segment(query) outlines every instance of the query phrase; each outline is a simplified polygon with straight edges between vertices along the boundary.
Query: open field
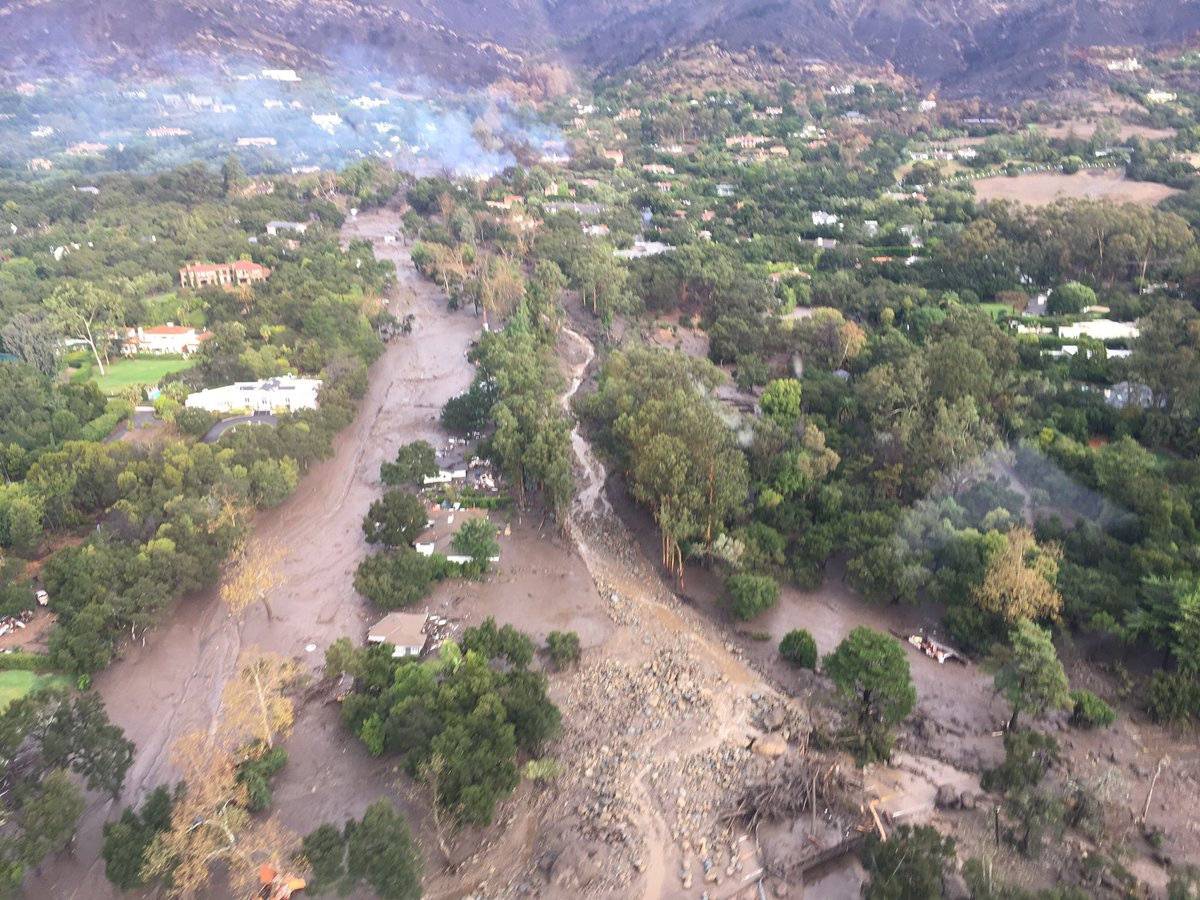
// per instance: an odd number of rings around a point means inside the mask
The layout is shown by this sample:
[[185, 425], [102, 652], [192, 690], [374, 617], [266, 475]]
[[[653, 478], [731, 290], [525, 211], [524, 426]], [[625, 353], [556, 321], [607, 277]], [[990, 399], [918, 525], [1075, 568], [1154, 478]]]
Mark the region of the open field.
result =
[[190, 368], [195, 364], [191, 360], [167, 358], [139, 358], [115, 360], [111, 363], [103, 376], [96, 374], [93, 380], [104, 394], [116, 394], [131, 386], [155, 385], [164, 376]]
[[[1098, 126], [1099, 120], [1092, 121], [1079, 119], [1065, 121], [1055, 125], [1039, 124], [1035, 126], [1040, 132], [1051, 138], [1062, 139], [1073, 135], [1084, 140], [1091, 138]], [[1138, 136], [1150, 141], [1166, 139], [1175, 136], [1175, 128], [1160, 128], [1124, 123], [1119, 123], [1117, 134], [1119, 140], [1126, 141]]]
[[996, 302], [982, 303], [978, 306], [987, 312], [993, 318], [998, 318], [1003, 315], [1007, 315], [1013, 313], [1013, 308], [1009, 304]]
[[0, 671], [0, 711], [6, 709], [10, 702], [20, 698], [38, 688], [58, 682], [66, 683], [62, 676], [41, 674], [23, 670], [12, 670], [8, 671]]
[[996, 176], [979, 180], [973, 183], [979, 200], [1009, 200], [1036, 206], [1047, 205], [1061, 198], [1109, 199], [1120, 202], [1131, 202], [1146, 205], [1155, 205], [1179, 191], [1157, 183], [1135, 181], [1127, 178], [1122, 170], [1085, 170], [1072, 175], [1057, 173], [1034, 173], [1012, 177]]

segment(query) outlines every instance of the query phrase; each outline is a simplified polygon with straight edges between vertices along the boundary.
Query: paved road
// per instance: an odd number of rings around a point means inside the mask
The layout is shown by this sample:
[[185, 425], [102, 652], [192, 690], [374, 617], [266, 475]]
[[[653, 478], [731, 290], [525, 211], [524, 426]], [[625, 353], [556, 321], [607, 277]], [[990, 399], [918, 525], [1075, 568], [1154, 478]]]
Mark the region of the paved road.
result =
[[213, 426], [202, 439], [204, 443], [215, 443], [228, 431], [242, 425], [264, 425], [273, 426], [278, 423], [278, 417], [270, 413], [257, 412], [249, 415], [242, 415], [224, 419]]

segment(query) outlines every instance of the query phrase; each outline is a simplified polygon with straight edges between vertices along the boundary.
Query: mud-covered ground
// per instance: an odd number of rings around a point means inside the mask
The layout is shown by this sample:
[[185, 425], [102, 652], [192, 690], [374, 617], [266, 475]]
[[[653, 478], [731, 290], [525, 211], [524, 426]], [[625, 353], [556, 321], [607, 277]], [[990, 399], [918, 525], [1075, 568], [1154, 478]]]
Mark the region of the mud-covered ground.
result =
[[[504, 528], [498, 571], [481, 582], [445, 581], [434, 590], [425, 607], [464, 626], [491, 615], [543, 639], [550, 630], [576, 630], [585, 651], [579, 670], [551, 675], [551, 693], [563, 712], [564, 734], [549, 751], [563, 767], [559, 779], [546, 787], [525, 783], [501, 809], [495, 826], [455, 837], [448, 867], [435, 841], [424, 798], [397, 770], [394, 760], [372, 760], [341, 726], [336, 705], [320, 697], [302, 703], [275, 792], [275, 811], [298, 833], [358, 814], [377, 797], [388, 796], [405, 808], [425, 849], [427, 897], [492, 897], [755, 897], [763, 863], [762, 847], [720, 813], [766, 761], [748, 748], [763, 730], [764, 710], [778, 710], [778, 732], [795, 741], [830, 702], [821, 680], [783, 668], [775, 650], [785, 631], [804, 626], [827, 653], [856, 625], [903, 631], [933, 624], [936, 610], [869, 606], [848, 589], [836, 570], [816, 592], [785, 588], [779, 606], [752, 625], [766, 640], [733, 629], [718, 608], [719, 582], [702, 567], [691, 568], [684, 603], [663, 580], [655, 563], [652, 524], [625, 500], [577, 427], [571, 438], [577, 461], [577, 500], [565, 527], [534, 514], [497, 519]], [[239, 651], [252, 645], [298, 657], [316, 674], [326, 646], [341, 635], [361, 638], [374, 613], [352, 588], [352, 573], [367, 550], [359, 524], [369, 503], [380, 494], [379, 464], [404, 443], [420, 437], [443, 444], [436, 413], [473, 375], [464, 355], [480, 324], [469, 312], [449, 312], [438, 290], [415, 275], [405, 245], [382, 241], [399, 227], [395, 213], [362, 214], [346, 228], [346, 237], [365, 237], [398, 266], [399, 284], [391, 308], [416, 315], [415, 332], [394, 342], [372, 370], [371, 386], [355, 422], [338, 438], [335, 456], [308, 473], [294, 497], [256, 522], [256, 535], [285, 547], [284, 584], [273, 599], [276, 621], [255, 609], [239, 629], [211, 593], [184, 599], [171, 620], [96, 679], [113, 718], [139, 746], [123, 797], [90, 805], [71, 854], [49, 862], [29, 886], [33, 897], [86, 898], [114, 896], [98, 858], [102, 824], [157, 785], [174, 779], [167, 756], [171, 741], [190, 729], [210, 727]], [[956, 835], [965, 854], [991, 856], [1029, 884], [1044, 883], [1053, 865], [1026, 866], [989, 843], [989, 810], [935, 810], [937, 787], [976, 792], [979, 769], [999, 759], [1005, 710], [979, 667], [943, 666], [909, 651], [920, 704], [891, 767], [870, 769], [861, 780], [883, 809], [908, 821], [930, 820]], [[1109, 776], [1138, 814], [1158, 759], [1169, 755], [1147, 818], [1168, 833], [1167, 852], [1179, 861], [1200, 857], [1200, 834], [1191, 811], [1200, 792], [1196, 746], [1125, 714], [1110, 732], [1060, 734], [1075, 771]], [[567, 400], [594, 371], [594, 351], [582, 318], [560, 338]], [[808, 897], [857, 897], [860, 871], [846, 860], [811, 875]], [[1130, 866], [1153, 885], [1165, 883], [1165, 873], [1137, 846]], [[1074, 683], [1094, 687], [1095, 666], [1072, 665]], [[772, 893], [780, 881], [769, 872], [763, 886]]]
[[[382, 243], [382, 235], [397, 230], [398, 216], [383, 213], [360, 216], [346, 228], [345, 237], [378, 238], [377, 253], [397, 263], [399, 284], [390, 304], [396, 313], [416, 315], [414, 334], [395, 340], [372, 368], [370, 387], [354, 423], [337, 438], [334, 456], [308, 471], [293, 498], [255, 521], [255, 536], [284, 548], [283, 585], [271, 600], [278, 617], [270, 622], [261, 608], [251, 610], [240, 628], [228, 615], [213, 591], [182, 599], [167, 625], [148, 635], [144, 644], [127, 647], [121, 659], [95, 679], [111, 717], [138, 746], [122, 797], [93, 799], [79, 828], [73, 855], [48, 863], [29, 886], [30, 897], [94, 898], [114, 895], [98, 858], [102, 824], [158, 785], [175, 779], [168, 757], [172, 742], [188, 730], [210, 728], [240, 651], [255, 646], [299, 658], [315, 672], [322, 665], [324, 647], [343, 634], [360, 638], [373, 614], [351, 586], [352, 573], [366, 550], [360, 524], [368, 504], [380, 494], [379, 467], [406, 440], [440, 438], [436, 417], [444, 401], [470, 384], [471, 369], [464, 356], [480, 325], [472, 315], [449, 312], [439, 292], [414, 273], [405, 245]], [[289, 763], [276, 782], [276, 803], [283, 820], [303, 834], [319, 823], [356, 815], [381, 794], [395, 794], [388, 763], [371, 760], [340, 727], [336, 707], [315, 703], [301, 707], [288, 747]]]

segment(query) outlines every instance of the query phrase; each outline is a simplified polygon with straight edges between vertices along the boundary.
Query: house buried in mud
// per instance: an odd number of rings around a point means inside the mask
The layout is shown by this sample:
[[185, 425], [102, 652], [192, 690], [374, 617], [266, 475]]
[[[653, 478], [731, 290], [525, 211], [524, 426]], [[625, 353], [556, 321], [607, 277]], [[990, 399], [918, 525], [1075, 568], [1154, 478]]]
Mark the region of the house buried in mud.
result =
[[392, 612], [370, 627], [367, 633], [367, 642], [373, 644], [391, 644], [394, 648], [392, 656], [398, 658], [421, 655], [428, 641], [426, 630], [428, 616], [424, 613]]

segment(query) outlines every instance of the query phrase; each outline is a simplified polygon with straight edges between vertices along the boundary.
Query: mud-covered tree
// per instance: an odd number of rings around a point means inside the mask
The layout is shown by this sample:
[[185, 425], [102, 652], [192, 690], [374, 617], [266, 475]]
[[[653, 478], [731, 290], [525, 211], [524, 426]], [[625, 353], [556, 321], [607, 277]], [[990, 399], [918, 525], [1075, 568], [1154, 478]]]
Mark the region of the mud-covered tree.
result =
[[242, 619], [249, 608], [256, 604], [261, 604], [266, 612], [269, 620], [274, 620], [274, 613], [270, 603], [270, 596], [282, 583], [281, 563], [285, 555], [283, 549], [274, 545], [260, 542], [250, 542], [242, 545], [234, 554], [229, 569], [229, 573], [220, 588], [220, 596], [234, 619]]
[[861, 762], [889, 758], [892, 744], [892, 729], [912, 712], [916, 699], [916, 692], [903, 646], [888, 635], [861, 626], [854, 629], [823, 662], [823, 671], [830, 677], [854, 721], [848, 729], [849, 742]]
[[388, 547], [399, 547], [409, 545], [424, 531], [428, 522], [428, 514], [422, 500], [414, 494], [401, 490], [392, 490], [371, 504], [362, 524], [367, 543], [380, 543]]
[[299, 840], [274, 819], [253, 818], [247, 807], [247, 789], [238, 779], [238, 759], [227, 743], [202, 730], [183, 735], [172, 747], [171, 759], [187, 789], [173, 804], [170, 828], [158, 834], [147, 851], [143, 876], [148, 880], [170, 876], [169, 892], [173, 896], [191, 896], [211, 883], [216, 867], [223, 865], [235, 890], [248, 895], [258, 888], [259, 867], [266, 864], [280, 871], [297, 871], [294, 861]]
[[1024, 619], [1011, 633], [1011, 647], [1000, 652], [1000, 665], [993, 680], [997, 692], [1003, 694], [1013, 708], [1008, 729], [1015, 730], [1020, 713], [1026, 711], [1037, 717], [1057, 709], [1071, 708], [1069, 683], [1048, 631]]
[[863, 890], [864, 900], [926, 900], [942, 896], [942, 878], [955, 856], [955, 843], [952, 838], [944, 837], [933, 827], [901, 825], [884, 841], [873, 830], [867, 837], [860, 858], [870, 880]]
[[222, 696], [221, 728], [237, 745], [249, 740], [258, 742], [268, 749], [272, 748], [276, 739], [285, 737], [290, 733], [294, 720], [293, 701], [285, 694], [299, 677], [300, 669], [294, 660], [272, 653], [250, 649], [239, 660], [236, 676], [228, 681]]

